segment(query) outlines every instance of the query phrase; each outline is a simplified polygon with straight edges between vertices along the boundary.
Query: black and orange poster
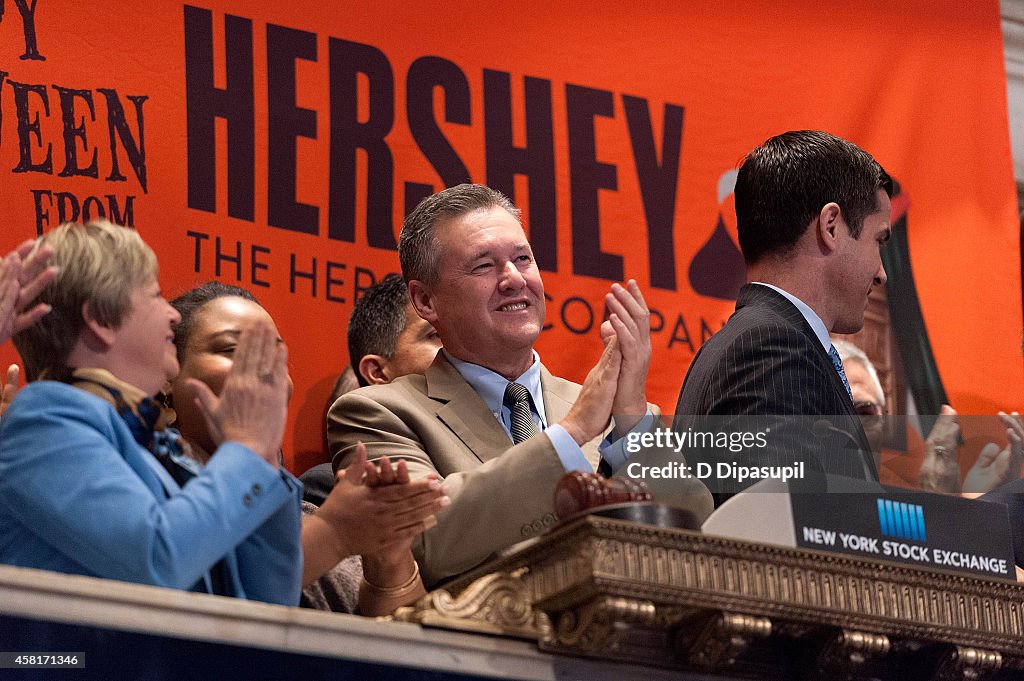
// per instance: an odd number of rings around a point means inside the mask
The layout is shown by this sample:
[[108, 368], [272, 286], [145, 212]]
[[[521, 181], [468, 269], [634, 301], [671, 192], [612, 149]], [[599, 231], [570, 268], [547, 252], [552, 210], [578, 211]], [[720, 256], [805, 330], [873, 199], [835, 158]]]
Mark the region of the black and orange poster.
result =
[[[714, 2], [350, 3], [227, 1], [172, 2], [11, 0], [0, 3], [0, 183], [4, 249], [66, 221], [103, 216], [137, 229], [159, 254], [162, 287], [170, 296], [213, 277], [251, 289], [274, 316], [288, 345], [296, 388], [284, 450], [289, 464], [299, 471], [319, 460], [323, 401], [346, 360], [345, 322], [359, 292], [398, 266], [395, 243], [404, 213], [424, 195], [462, 181], [485, 182], [510, 194], [523, 211], [549, 296], [547, 326], [538, 347], [551, 370], [580, 381], [598, 354], [602, 298], [611, 282], [636, 277], [652, 309], [654, 355], [648, 397], [670, 412], [694, 351], [728, 318], [742, 273], [731, 206], [732, 173], [745, 151], [786, 129], [819, 128], [847, 138], [869, 150], [901, 184], [908, 221], [908, 247], [921, 313], [948, 397], [963, 414], [1024, 406], [1018, 228], [1009, 141], [998, 1], [827, 2], [781, 0], [755, 12], [748, 3]], [[16, 359], [8, 346], [0, 359]]]

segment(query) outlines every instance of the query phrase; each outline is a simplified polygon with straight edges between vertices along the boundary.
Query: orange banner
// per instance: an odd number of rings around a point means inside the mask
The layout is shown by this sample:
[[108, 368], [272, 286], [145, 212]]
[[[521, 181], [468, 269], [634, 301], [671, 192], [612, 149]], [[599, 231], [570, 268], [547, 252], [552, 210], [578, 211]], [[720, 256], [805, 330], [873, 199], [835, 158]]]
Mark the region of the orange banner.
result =
[[[1010, 152], [998, 1], [773, 2], [771, 12], [752, 13], [746, 3], [699, 2], [483, 4], [452, 0], [435, 9], [428, 3], [355, 3], [329, 10], [323, 3], [204, 0], [197, 3], [11, 0], [0, 17], [0, 184], [5, 212], [3, 251], [64, 221], [103, 216], [137, 228], [160, 256], [162, 285], [169, 296], [213, 277], [250, 288], [274, 316], [289, 346], [296, 389], [285, 447], [287, 462], [299, 471], [320, 460], [323, 400], [346, 361], [345, 323], [359, 292], [398, 266], [395, 242], [405, 212], [426, 194], [462, 181], [486, 182], [510, 194], [523, 210], [549, 295], [547, 327], [538, 348], [551, 370], [580, 381], [599, 354], [603, 296], [611, 282], [635, 277], [646, 292], [655, 328], [649, 397], [670, 412], [694, 351], [727, 319], [743, 274], [731, 205], [731, 173], [743, 154], [772, 134], [799, 127], [824, 129], [854, 141], [872, 153], [901, 184], [914, 283], [939, 374], [951, 401], [963, 413], [1024, 407], [1018, 229]], [[0, 359], [15, 361], [9, 345]]]

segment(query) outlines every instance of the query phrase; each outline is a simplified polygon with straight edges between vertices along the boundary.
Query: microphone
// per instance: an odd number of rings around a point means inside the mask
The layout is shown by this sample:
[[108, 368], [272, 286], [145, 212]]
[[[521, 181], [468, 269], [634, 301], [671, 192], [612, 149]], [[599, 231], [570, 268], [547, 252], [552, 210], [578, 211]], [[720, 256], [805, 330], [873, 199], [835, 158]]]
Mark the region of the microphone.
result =
[[[823, 440], [832, 435], [838, 435], [846, 444], [842, 449], [848, 449], [852, 448], [859, 456], [863, 472], [863, 480], [875, 481], [876, 477], [865, 460], [865, 453], [861, 450], [861, 446], [857, 440], [851, 433], [832, 424], [829, 420], [823, 418], [815, 421], [812, 427], [812, 431], [816, 437]], [[825, 456], [830, 456], [830, 453], [824, 452]], [[873, 456], [873, 453], [868, 452], [868, 455]]]
[[838, 435], [846, 442], [852, 444], [852, 448], [858, 451], [860, 450], [860, 445], [851, 433], [845, 430], [841, 429], [834, 425], [828, 420], [823, 418], [815, 421], [812, 427], [812, 431], [816, 437], [823, 440], [830, 435]]

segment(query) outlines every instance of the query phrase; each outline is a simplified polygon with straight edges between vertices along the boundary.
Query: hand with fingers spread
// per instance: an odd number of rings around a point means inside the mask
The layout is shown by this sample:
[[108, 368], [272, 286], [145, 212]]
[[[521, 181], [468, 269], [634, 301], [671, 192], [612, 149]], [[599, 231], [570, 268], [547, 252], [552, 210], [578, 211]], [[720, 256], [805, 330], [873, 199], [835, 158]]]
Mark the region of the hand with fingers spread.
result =
[[988, 443], [982, 450], [977, 461], [965, 478], [963, 488], [965, 493], [977, 494], [989, 492], [1008, 483], [1020, 478], [1022, 461], [1024, 461], [1024, 423], [1017, 411], [1010, 414], [999, 412], [999, 418], [1006, 427], [1008, 446], [1001, 451], [996, 443]]
[[616, 423], [616, 429], [619, 434], [630, 431], [647, 412], [646, 384], [651, 354], [650, 329], [650, 313], [636, 280], [629, 280], [625, 287], [614, 283], [605, 299], [609, 317], [601, 326], [602, 340], [614, 335], [618, 340], [618, 347], [622, 358], [612, 410]]
[[[436, 524], [435, 513], [450, 503], [438, 479], [427, 478], [413, 482], [382, 485], [379, 480], [369, 480], [368, 470], [375, 467], [366, 460], [365, 448], [361, 445], [357, 449], [355, 461], [337, 476], [335, 487], [318, 514], [331, 521], [336, 531], [341, 535], [348, 555], [356, 554], [365, 555], [374, 554], [411, 539]], [[405, 480], [409, 478], [403, 461], [395, 468]]]
[[[367, 462], [364, 467], [364, 483], [367, 487], [380, 489], [393, 485], [410, 485], [411, 482], [406, 462], [400, 460], [397, 465], [392, 465], [388, 457], [384, 456], [375, 463]], [[410, 547], [415, 534], [410, 534], [383, 546], [379, 551], [363, 554], [364, 562], [364, 570], [367, 563], [372, 561], [384, 566], [401, 564], [411, 557]], [[423, 518], [423, 531], [437, 524], [434, 514]], [[431, 474], [426, 479], [429, 483], [438, 481], [438, 476]], [[439, 486], [435, 493], [442, 495], [440, 499], [446, 499], [443, 490]], [[384, 583], [388, 580], [369, 580], [374, 583]], [[442, 506], [449, 502], [441, 501]]]
[[[360, 611], [367, 615], [388, 615], [397, 607], [414, 601], [425, 592], [417, 564], [411, 550], [413, 535], [383, 546], [379, 551], [362, 555], [362, 561], [364, 577], [360, 591]], [[372, 488], [381, 488], [391, 485], [407, 485], [411, 483], [406, 463], [402, 460], [394, 467], [386, 456], [378, 460], [379, 470], [372, 462], [365, 465], [365, 484]], [[424, 520], [424, 529], [428, 529], [437, 523], [433, 515]], [[438, 476], [432, 474], [426, 479], [436, 481]]]
[[[335, 486], [319, 510], [306, 521], [316, 535], [317, 556], [307, 549], [307, 561], [316, 560], [318, 565], [308, 565], [313, 579], [348, 555], [363, 555], [370, 573], [375, 568], [388, 572], [412, 565], [406, 558], [413, 538], [436, 524], [435, 514], [450, 502], [436, 476], [411, 482], [404, 461], [393, 467], [386, 457], [380, 459], [380, 470], [366, 459], [365, 446], [357, 446], [356, 459], [345, 469], [337, 473]], [[382, 583], [389, 583], [388, 579], [380, 577]], [[307, 539], [304, 526], [304, 548]]]
[[619, 349], [617, 336], [612, 335], [604, 339], [606, 343], [605, 348], [597, 363], [588, 374], [575, 401], [567, 414], [559, 423], [580, 446], [599, 436], [606, 428], [611, 417], [614, 400], [617, 390], [622, 358]]
[[38, 304], [27, 310], [28, 304], [58, 275], [58, 268], [46, 266], [53, 254], [52, 247], [44, 246], [34, 250], [35, 240], [29, 240], [24, 242], [16, 249], [0, 260], [0, 343], [5, 342], [12, 336], [33, 324], [50, 311], [50, 306], [42, 303]]
[[5, 381], [0, 392], [0, 417], [2, 417], [13, 400], [19, 388], [19, 380], [20, 368], [17, 364], [13, 364], [8, 367]]
[[960, 471], [958, 459], [960, 429], [956, 412], [948, 405], [943, 405], [939, 415], [925, 443], [925, 455], [919, 473], [922, 490], [926, 491], [948, 493], [960, 493]]
[[188, 384], [196, 396], [196, 405], [205, 418], [210, 434], [217, 445], [226, 441], [234, 441], [249, 447], [274, 467], [279, 465], [278, 455], [285, 428], [288, 393], [287, 350], [269, 323], [259, 322], [241, 332], [232, 365], [219, 397], [207, 385], [197, 379], [189, 379]]

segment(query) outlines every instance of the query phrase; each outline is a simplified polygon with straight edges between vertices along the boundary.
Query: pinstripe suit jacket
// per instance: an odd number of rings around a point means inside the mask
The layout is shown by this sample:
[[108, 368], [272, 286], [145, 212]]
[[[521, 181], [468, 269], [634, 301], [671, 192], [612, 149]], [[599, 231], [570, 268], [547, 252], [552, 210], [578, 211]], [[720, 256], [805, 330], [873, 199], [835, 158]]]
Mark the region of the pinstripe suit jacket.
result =
[[[871, 448], [848, 395], [824, 348], [796, 306], [768, 287], [748, 284], [740, 290], [735, 311], [725, 326], [704, 344], [695, 357], [686, 376], [676, 408], [676, 429], [699, 426], [714, 430], [744, 431], [768, 428], [765, 448], [749, 447], [738, 453], [706, 449], [687, 456], [688, 460], [715, 462], [733, 460], [742, 465], [785, 465], [804, 460], [808, 474], [820, 473], [878, 480]], [[755, 481], [738, 486], [711, 487], [718, 501]]]

